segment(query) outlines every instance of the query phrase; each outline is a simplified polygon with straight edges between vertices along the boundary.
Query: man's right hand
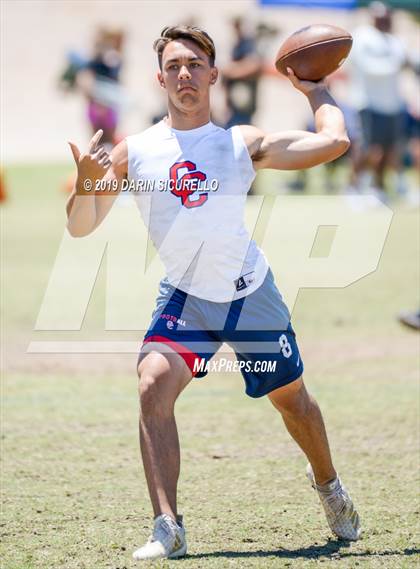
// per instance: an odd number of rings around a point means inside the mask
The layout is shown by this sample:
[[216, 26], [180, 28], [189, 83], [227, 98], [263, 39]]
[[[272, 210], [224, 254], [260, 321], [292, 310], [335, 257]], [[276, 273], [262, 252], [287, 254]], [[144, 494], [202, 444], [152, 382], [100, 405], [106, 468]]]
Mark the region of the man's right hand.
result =
[[[103, 146], [97, 146], [103, 134], [103, 130], [98, 130], [94, 135], [90, 141], [87, 153], [82, 154], [75, 143], [69, 142], [70, 147], [78, 170], [76, 186], [77, 193], [84, 193], [84, 190], [89, 191], [95, 188], [95, 182], [103, 178], [111, 164], [111, 159], [109, 154], [105, 151]], [[85, 181], [88, 181], [87, 186]]]
[[296, 76], [292, 68], [287, 67], [287, 73], [288, 78], [295, 88], [301, 92], [308, 97], [315, 91], [327, 91], [327, 87], [325, 79], [320, 80], [316, 82], [313, 81], [301, 80]]

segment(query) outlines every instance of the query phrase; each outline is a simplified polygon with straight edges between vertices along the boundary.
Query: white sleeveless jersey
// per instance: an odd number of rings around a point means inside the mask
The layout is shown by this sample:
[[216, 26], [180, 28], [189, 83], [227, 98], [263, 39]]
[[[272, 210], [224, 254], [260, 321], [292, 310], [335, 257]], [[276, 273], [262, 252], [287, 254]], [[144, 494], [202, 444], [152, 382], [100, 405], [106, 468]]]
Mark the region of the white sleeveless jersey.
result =
[[268, 269], [266, 257], [250, 237], [244, 225], [244, 213], [247, 193], [255, 176], [251, 159], [239, 128], [223, 129], [210, 122], [203, 126], [192, 130], [182, 131], [171, 128], [162, 121], [156, 125], [139, 134], [127, 137], [128, 155], [128, 188], [135, 192], [136, 200], [150, 236], [165, 267], [169, 283], [193, 296], [216, 302], [227, 302], [243, 297], [257, 289], [263, 282]]

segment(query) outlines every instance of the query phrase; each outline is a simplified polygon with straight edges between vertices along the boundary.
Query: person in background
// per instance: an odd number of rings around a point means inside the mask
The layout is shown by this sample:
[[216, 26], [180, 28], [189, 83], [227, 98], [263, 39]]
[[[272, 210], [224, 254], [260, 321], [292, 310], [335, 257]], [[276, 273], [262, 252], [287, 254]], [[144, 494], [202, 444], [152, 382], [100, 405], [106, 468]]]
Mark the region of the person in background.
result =
[[[406, 151], [404, 157], [404, 165], [408, 167], [412, 167], [415, 171], [417, 183], [419, 179], [420, 169], [420, 101], [418, 98], [418, 91], [416, 99], [411, 102], [413, 103], [407, 105], [404, 124], [404, 128], [406, 147]], [[418, 192], [419, 188], [417, 186], [417, 194], [416, 203], [418, 203]]]
[[[111, 152], [113, 146], [120, 141], [117, 130], [121, 107], [125, 98], [120, 83], [120, 74], [123, 63], [124, 32], [117, 28], [99, 28], [96, 33], [92, 55], [89, 59], [77, 52], [72, 51], [68, 55], [68, 64], [60, 78], [60, 87], [67, 92], [78, 91], [82, 92], [87, 102], [86, 114], [92, 135], [99, 130], [103, 130], [102, 143], [107, 152]], [[68, 195], [73, 189], [76, 177], [73, 172], [64, 183], [63, 190]]]
[[226, 99], [229, 115], [225, 128], [228, 129], [235, 125], [244, 124], [253, 124], [253, 118], [257, 108], [258, 92], [258, 86], [263, 70], [263, 60], [257, 49], [257, 40], [256, 36], [245, 32], [243, 19], [239, 17], [233, 20], [232, 23], [235, 35], [235, 41], [231, 55], [231, 61], [222, 71], [223, 84], [226, 92]]
[[60, 79], [61, 86], [67, 90], [79, 90], [85, 95], [87, 102], [87, 117], [93, 134], [100, 129], [103, 133], [102, 142], [111, 150], [113, 145], [118, 142], [116, 134], [119, 116], [119, 110], [122, 100], [122, 94], [120, 84], [120, 74], [123, 62], [123, 55], [124, 33], [121, 29], [113, 28], [99, 28], [96, 34], [92, 56], [88, 59], [75, 52], [70, 52], [68, 65]]
[[408, 62], [405, 48], [401, 42], [392, 32], [392, 10], [381, 2], [375, 1], [369, 7], [372, 23], [356, 29], [353, 34], [353, 47], [349, 58], [352, 81], [351, 87], [353, 103], [360, 113], [363, 138], [363, 150], [360, 154], [360, 158], [354, 165], [353, 182], [348, 190], [360, 193], [364, 172], [372, 171], [373, 176], [370, 185], [370, 192], [386, 202], [385, 183], [385, 170], [392, 167], [396, 172], [401, 172], [401, 159], [404, 130], [404, 110], [405, 106], [399, 84], [400, 72]]

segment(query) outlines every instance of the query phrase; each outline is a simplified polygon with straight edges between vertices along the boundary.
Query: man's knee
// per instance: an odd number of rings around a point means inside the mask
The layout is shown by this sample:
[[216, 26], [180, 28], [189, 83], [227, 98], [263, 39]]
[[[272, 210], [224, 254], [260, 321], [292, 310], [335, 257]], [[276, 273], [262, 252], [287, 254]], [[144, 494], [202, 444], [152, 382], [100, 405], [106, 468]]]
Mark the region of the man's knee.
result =
[[302, 378], [299, 379], [283, 387], [277, 389], [270, 393], [269, 397], [274, 406], [283, 414], [286, 414], [296, 416], [304, 416], [308, 414], [311, 404], [311, 399], [304, 385]]
[[137, 370], [139, 379], [138, 385], [140, 409], [143, 416], [150, 415], [171, 415], [177, 398], [180, 393], [190, 379], [191, 375], [185, 364], [177, 354], [169, 355], [153, 351], [143, 355], [139, 362]]
[[146, 368], [139, 370], [139, 382], [138, 384], [139, 400], [140, 409], [142, 416], [169, 414], [173, 411], [175, 400], [164, 388], [165, 374], [157, 374]]

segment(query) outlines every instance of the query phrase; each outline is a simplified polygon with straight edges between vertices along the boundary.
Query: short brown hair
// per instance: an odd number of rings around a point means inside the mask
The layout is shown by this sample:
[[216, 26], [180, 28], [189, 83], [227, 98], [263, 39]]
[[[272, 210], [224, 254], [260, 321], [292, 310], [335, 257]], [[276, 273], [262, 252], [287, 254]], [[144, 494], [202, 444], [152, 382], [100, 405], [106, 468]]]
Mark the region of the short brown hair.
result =
[[162, 70], [162, 56], [165, 46], [172, 41], [179, 39], [187, 39], [195, 43], [199, 47], [208, 55], [210, 66], [213, 67], [215, 63], [215, 56], [216, 56], [214, 43], [210, 36], [203, 30], [195, 26], [181, 25], [177, 26], [168, 26], [163, 29], [159, 38], [154, 42], [153, 47], [158, 55], [159, 65]]

